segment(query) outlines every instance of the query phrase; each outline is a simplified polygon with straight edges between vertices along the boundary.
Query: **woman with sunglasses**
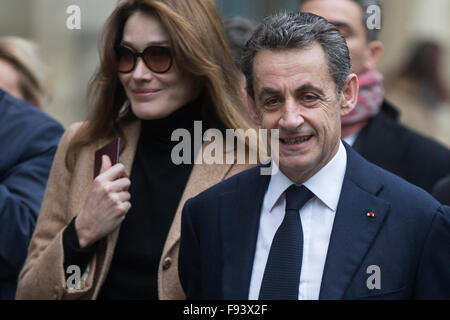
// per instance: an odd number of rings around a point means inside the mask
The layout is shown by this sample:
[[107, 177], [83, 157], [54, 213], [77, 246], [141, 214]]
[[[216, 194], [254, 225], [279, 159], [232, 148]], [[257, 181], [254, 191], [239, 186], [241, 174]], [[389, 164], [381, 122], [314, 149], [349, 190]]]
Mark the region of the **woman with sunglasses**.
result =
[[[20, 276], [16, 298], [32, 299], [183, 299], [184, 295], [179, 282], [177, 269], [181, 211], [186, 200], [224, 179], [249, 167], [248, 165], [192, 164], [198, 150], [191, 150], [191, 164], [175, 165], [171, 158], [172, 149], [178, 142], [170, 141], [173, 131], [180, 128], [188, 130], [194, 137], [194, 121], [201, 121], [204, 129], [249, 128], [242, 114], [244, 109], [240, 100], [239, 71], [235, 68], [217, 8], [213, 0], [128, 0], [121, 3], [111, 15], [105, 27], [100, 68], [94, 76], [89, 91], [94, 110], [86, 122], [74, 125], [65, 133], [56, 155], [37, 226], [30, 245], [28, 257]], [[100, 174], [92, 181], [95, 151], [119, 136], [121, 140], [119, 164], [112, 164], [110, 157], [102, 156]]]

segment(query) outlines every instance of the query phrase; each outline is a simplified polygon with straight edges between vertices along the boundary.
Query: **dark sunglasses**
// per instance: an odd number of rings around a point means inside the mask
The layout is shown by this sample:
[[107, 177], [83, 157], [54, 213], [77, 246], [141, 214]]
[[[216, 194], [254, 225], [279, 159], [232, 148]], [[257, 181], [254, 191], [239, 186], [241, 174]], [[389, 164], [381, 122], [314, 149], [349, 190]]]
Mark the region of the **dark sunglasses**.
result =
[[121, 73], [130, 73], [135, 69], [138, 57], [141, 57], [145, 64], [152, 72], [159, 73], [163, 73], [167, 72], [171, 68], [173, 61], [171, 53], [170, 48], [161, 46], [150, 46], [144, 49], [143, 53], [134, 52], [130, 49], [121, 45], [115, 46], [115, 48], [118, 59], [118, 71]]

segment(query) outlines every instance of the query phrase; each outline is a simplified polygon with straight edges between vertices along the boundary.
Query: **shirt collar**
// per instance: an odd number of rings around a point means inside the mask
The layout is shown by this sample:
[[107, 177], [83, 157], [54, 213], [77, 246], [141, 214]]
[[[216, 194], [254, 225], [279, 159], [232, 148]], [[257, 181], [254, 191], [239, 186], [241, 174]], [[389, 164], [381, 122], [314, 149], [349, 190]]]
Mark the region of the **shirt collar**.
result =
[[356, 132], [342, 139], [344, 141], [351, 146], [353, 146], [355, 142], [358, 137], [359, 133], [359, 132], [360, 131]]
[[[321, 169], [303, 184], [322, 202], [335, 213], [338, 204], [345, 174], [347, 161], [347, 156], [345, 148], [342, 142], [340, 140], [338, 151], [334, 157]], [[277, 170], [275, 174], [271, 176], [271, 178], [265, 199], [265, 206], [270, 212], [287, 188], [294, 183], [279, 170]], [[276, 166], [275, 162], [272, 161], [272, 165]]]

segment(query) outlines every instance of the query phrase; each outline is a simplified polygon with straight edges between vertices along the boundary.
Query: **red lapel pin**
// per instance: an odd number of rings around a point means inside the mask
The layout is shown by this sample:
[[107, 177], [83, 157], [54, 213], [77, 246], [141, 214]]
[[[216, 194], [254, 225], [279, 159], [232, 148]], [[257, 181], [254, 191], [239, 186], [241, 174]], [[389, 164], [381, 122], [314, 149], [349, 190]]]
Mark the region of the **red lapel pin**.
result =
[[369, 212], [368, 214], [367, 212], [367, 216], [373, 218], [375, 217], [375, 214], [373, 212]]

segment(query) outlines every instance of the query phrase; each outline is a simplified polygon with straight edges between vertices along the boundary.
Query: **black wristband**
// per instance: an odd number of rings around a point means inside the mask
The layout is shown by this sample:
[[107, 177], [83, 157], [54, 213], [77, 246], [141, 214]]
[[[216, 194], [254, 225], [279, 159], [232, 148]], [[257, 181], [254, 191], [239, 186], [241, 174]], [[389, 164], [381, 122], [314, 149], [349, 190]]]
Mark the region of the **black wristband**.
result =
[[67, 279], [68, 274], [66, 272], [68, 267], [72, 265], [78, 266], [82, 272], [85, 270], [89, 262], [92, 258], [99, 243], [97, 242], [87, 247], [83, 248], [80, 247], [78, 235], [75, 226], [75, 217], [69, 224], [63, 232], [62, 239], [63, 243], [64, 257], [64, 268], [65, 274]]

